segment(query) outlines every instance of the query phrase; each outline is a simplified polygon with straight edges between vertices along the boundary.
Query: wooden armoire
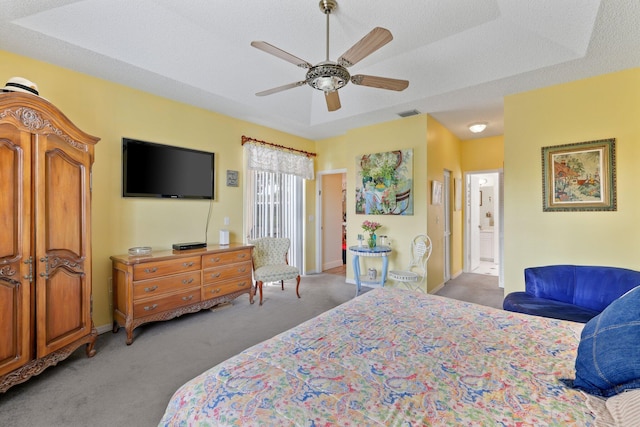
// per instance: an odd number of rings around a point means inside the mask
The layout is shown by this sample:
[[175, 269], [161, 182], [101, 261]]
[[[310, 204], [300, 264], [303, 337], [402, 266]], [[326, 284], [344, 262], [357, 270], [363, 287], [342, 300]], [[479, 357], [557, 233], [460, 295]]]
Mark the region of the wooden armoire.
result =
[[97, 332], [92, 322], [91, 269], [91, 168], [94, 158], [94, 147], [99, 139], [81, 131], [60, 111], [48, 101], [35, 95], [14, 92], [0, 93], [0, 393], [26, 380], [65, 359], [85, 343], [87, 356], [93, 357]]

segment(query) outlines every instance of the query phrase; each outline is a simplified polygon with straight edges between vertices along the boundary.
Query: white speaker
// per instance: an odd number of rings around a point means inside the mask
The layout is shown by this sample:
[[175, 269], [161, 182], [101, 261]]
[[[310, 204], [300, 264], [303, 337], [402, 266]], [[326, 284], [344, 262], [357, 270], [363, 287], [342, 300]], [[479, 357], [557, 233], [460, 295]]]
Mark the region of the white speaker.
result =
[[220, 245], [229, 245], [229, 231], [224, 229], [221, 229], [220, 231], [219, 242]]

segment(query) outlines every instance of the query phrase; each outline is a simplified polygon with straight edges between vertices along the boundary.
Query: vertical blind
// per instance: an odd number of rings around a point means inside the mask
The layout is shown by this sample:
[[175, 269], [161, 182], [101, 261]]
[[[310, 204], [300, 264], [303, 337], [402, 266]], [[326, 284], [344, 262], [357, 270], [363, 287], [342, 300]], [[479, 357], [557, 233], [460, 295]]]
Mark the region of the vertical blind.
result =
[[247, 216], [247, 239], [253, 239], [264, 237], [288, 237], [291, 241], [288, 257], [289, 264], [297, 267], [303, 272], [302, 243], [303, 225], [302, 198], [302, 178], [294, 175], [253, 170], [249, 170], [247, 176]]

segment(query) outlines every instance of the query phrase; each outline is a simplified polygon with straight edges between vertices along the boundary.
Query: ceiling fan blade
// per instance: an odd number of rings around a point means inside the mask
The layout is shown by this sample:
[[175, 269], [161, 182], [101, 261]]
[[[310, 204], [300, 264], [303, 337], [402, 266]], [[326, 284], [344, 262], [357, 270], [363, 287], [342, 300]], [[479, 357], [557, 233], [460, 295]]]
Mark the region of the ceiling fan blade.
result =
[[401, 91], [405, 89], [409, 86], [409, 81], [406, 80], [394, 79], [382, 77], [366, 75], [355, 75], [351, 77], [351, 81], [353, 84], [397, 91]]
[[278, 48], [266, 42], [262, 41], [253, 41], [250, 45], [265, 52], [273, 55], [279, 58], [294, 64], [302, 68], [311, 68], [312, 66], [310, 63]]
[[327, 105], [328, 111], [335, 111], [341, 108], [341, 105], [337, 89], [336, 91], [326, 92], [325, 93], [325, 97]]
[[381, 27], [376, 27], [342, 55], [337, 62], [344, 67], [348, 67], [353, 65], [360, 61], [380, 48], [391, 41], [393, 37], [390, 31]]
[[256, 96], [264, 96], [279, 92], [286, 90], [304, 85], [307, 82], [303, 81], [299, 81], [299, 82], [292, 83], [281, 86], [260, 92], [256, 93]]

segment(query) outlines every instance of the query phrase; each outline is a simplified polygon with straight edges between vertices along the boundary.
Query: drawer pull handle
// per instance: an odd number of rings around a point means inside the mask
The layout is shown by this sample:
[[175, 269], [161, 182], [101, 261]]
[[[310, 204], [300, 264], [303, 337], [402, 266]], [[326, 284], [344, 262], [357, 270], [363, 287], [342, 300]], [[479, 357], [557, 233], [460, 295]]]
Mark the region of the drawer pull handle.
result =
[[192, 278], [188, 279], [184, 279], [183, 278], [182, 283], [186, 285], [187, 284], [188, 284], [192, 283], [194, 279]]
[[145, 287], [144, 290], [146, 292], [151, 292], [155, 291], [158, 287], [159, 286], [155, 285], [150, 287]]
[[214, 273], [210, 275], [212, 276], [210, 277], [215, 278], [219, 278], [221, 275], [221, 273]]
[[183, 302], [184, 301], [188, 301], [192, 299], [193, 299], [193, 295], [189, 295], [189, 296], [182, 297]]
[[150, 311], [156, 309], [158, 306], [158, 304], [154, 304], [150, 306], [145, 306], [144, 309], [146, 311]]
[[217, 289], [213, 289], [212, 288], [211, 293], [216, 294], [221, 292], [221, 289], [219, 288], [215, 288]]
[[238, 258], [245, 258], [246, 256], [246, 254], [244, 253], [240, 254], [238, 254]]
[[239, 272], [244, 273], [246, 271], [246, 267], [241, 267], [243, 268], [239, 268], [238, 271]]
[[155, 273], [157, 271], [157, 267], [152, 267], [154, 268], [145, 268], [145, 273]]
[[244, 281], [239, 283], [236, 285], [239, 287], [244, 287], [246, 286], [246, 282]]
[[183, 265], [185, 267], [190, 267], [194, 265], [194, 262], [184, 262]]
[[216, 258], [211, 258], [212, 263], [213, 262], [217, 262], [216, 263], [220, 261], [220, 257], [214, 257]]

